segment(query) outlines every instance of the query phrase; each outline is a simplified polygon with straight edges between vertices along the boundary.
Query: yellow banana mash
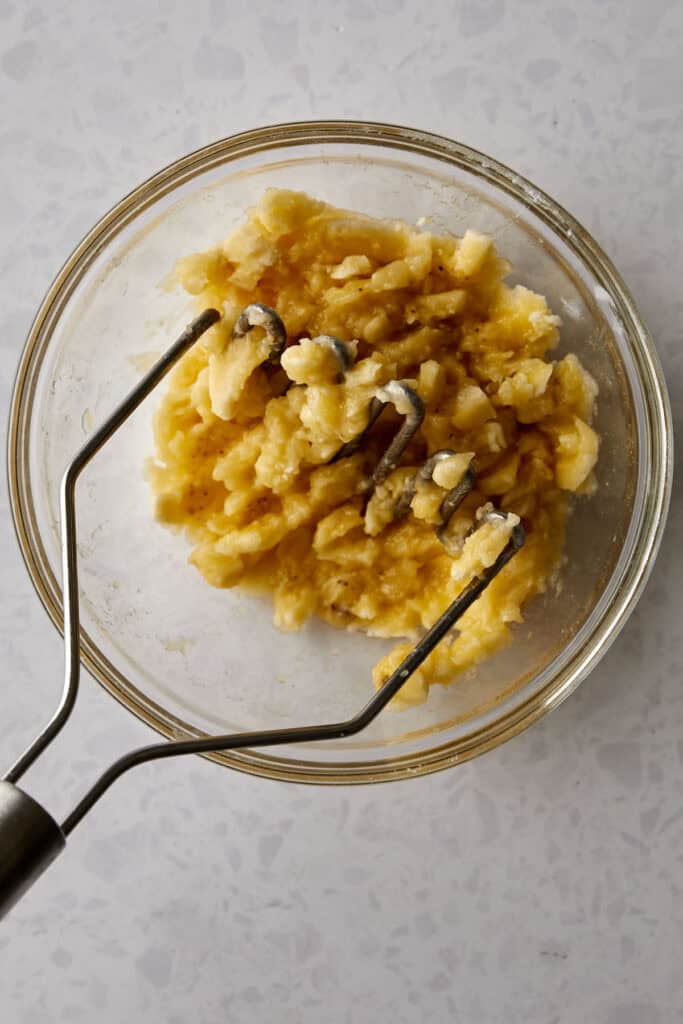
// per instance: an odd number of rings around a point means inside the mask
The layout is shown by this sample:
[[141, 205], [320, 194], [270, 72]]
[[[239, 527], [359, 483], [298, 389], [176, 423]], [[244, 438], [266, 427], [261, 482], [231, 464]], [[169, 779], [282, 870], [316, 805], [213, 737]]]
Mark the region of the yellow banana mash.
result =
[[[523, 520], [528, 541], [400, 692], [403, 702], [421, 702], [432, 683], [448, 683], [509, 640], [509, 624], [521, 622], [521, 606], [544, 589], [560, 562], [570, 493], [592, 493], [599, 440], [591, 424], [598, 387], [574, 354], [552, 361], [560, 326], [541, 294], [504, 283], [510, 268], [487, 236], [469, 230], [460, 238], [338, 209], [300, 193], [270, 189], [220, 248], [179, 260], [174, 279], [196, 298], [197, 310], [216, 307], [223, 317], [176, 366], [155, 420], [156, 457], [150, 467], [158, 520], [183, 529], [192, 547], [191, 561], [211, 585], [273, 592], [276, 626], [293, 631], [314, 615], [335, 626], [402, 641], [373, 670], [378, 686], [471, 579], [494, 560], [506, 542], [511, 523], [486, 522], [468, 537], [478, 509], [488, 503]], [[367, 480], [401, 422], [397, 411], [388, 407], [355, 454], [329, 461], [367, 426], [369, 405], [378, 390], [396, 379], [412, 385], [425, 404], [425, 418], [398, 465], [367, 502]], [[242, 309], [255, 302], [276, 309], [287, 330], [287, 346], [275, 366], [269, 361], [269, 340], [262, 327], [236, 338], [232, 330]], [[395, 501], [429, 455], [444, 448], [457, 454], [437, 466], [431, 480], [418, 482], [407, 515], [394, 518]], [[476, 473], [476, 485], [455, 513], [442, 540], [436, 533], [442, 499], [470, 468]], [[345, 341], [351, 364], [342, 374], [333, 346], [312, 342], [323, 334]]]

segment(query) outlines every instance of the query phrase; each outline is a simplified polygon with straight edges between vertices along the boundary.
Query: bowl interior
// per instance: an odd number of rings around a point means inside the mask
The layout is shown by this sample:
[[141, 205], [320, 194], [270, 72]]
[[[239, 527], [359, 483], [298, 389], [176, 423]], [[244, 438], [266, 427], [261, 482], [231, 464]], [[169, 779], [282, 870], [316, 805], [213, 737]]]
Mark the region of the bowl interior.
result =
[[[562, 238], [532, 208], [535, 196], [511, 196], [478, 170], [384, 145], [291, 145], [273, 152], [229, 155], [181, 175], [151, 196], [134, 198], [80, 262], [52, 317], [31, 368], [23, 437], [28, 516], [43, 589], [59, 601], [58, 495], [60, 478], [68, 461], [96, 425], [194, 315], [188, 295], [162, 286], [177, 257], [219, 242], [268, 186], [300, 189], [335, 204], [380, 216], [431, 219], [430, 229], [462, 233], [468, 226], [490, 233], [514, 268], [512, 277], [545, 294], [563, 322], [560, 352], [576, 352], [600, 384], [597, 428], [602, 437], [598, 495], [578, 503], [570, 521], [561, 583], [530, 604], [512, 645], [448, 688], [434, 688], [426, 705], [399, 712], [388, 711], [354, 740], [270, 752], [261, 759], [262, 770], [277, 774], [278, 766], [294, 758], [306, 778], [402, 763], [409, 771], [436, 749], [457, 751], [467, 740], [553, 686], [590, 638], [613, 595], [638, 493], [638, 398], [611, 301], [575, 253], [570, 232]], [[117, 696], [167, 734], [230, 731], [341, 719], [358, 709], [371, 694], [370, 666], [389, 646], [381, 642], [314, 623], [298, 634], [282, 634], [272, 627], [270, 602], [235, 591], [212, 590], [189, 564], [186, 540], [155, 524], [143, 462], [152, 451], [151, 420], [158, 396], [153, 395], [87, 468], [78, 486], [79, 559], [84, 651], [89, 667]]]

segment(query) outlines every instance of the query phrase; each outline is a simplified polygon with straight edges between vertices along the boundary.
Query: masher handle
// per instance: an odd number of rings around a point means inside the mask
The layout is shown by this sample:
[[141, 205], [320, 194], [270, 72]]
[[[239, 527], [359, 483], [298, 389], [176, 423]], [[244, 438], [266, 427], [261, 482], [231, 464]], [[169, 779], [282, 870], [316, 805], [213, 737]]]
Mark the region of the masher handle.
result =
[[2, 919], [46, 869], [65, 846], [65, 837], [59, 825], [45, 809], [16, 785], [6, 781], [0, 781], [0, 919]]

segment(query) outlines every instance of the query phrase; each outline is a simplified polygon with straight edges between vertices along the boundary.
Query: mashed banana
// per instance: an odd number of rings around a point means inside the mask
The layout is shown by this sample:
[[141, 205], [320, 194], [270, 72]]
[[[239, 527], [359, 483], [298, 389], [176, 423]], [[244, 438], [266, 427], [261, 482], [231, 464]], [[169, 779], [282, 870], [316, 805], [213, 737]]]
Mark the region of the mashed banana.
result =
[[[488, 237], [470, 230], [462, 238], [427, 233], [399, 221], [382, 221], [332, 207], [298, 192], [270, 190], [220, 248], [180, 260], [175, 280], [196, 297], [198, 309], [217, 307], [223, 318], [177, 365], [155, 420], [156, 454], [151, 470], [158, 519], [183, 529], [193, 547], [191, 562], [216, 587], [244, 586], [273, 592], [276, 626], [293, 631], [314, 614], [334, 625], [403, 641], [374, 667], [374, 682], [379, 685], [472, 577], [493, 562], [507, 540], [511, 524], [488, 522], [467, 539], [478, 509], [488, 502], [523, 519], [528, 541], [401, 691], [402, 701], [420, 702], [432, 683], [447, 683], [504, 644], [526, 601], [543, 590], [560, 561], [569, 493], [591, 493], [599, 439], [590, 425], [598, 387], [574, 355], [548, 359], [558, 340], [559, 321], [539, 294], [504, 282], [510, 268]], [[364, 505], [367, 480], [401, 421], [396, 411], [387, 409], [355, 454], [330, 462], [339, 449], [366, 428], [370, 403], [377, 390], [397, 379], [412, 385], [426, 406], [425, 419], [400, 462]], [[288, 346], [274, 363], [267, 333], [258, 327], [242, 337], [231, 336], [239, 312], [254, 301], [276, 309], [286, 327]], [[471, 466], [477, 483], [451, 520], [442, 543], [435, 531], [442, 499]], [[407, 516], [394, 517], [396, 499], [429, 455], [442, 448], [457, 454], [436, 467], [431, 479], [417, 482]], [[345, 341], [352, 364], [342, 372], [334, 346], [310, 340], [326, 334]]]

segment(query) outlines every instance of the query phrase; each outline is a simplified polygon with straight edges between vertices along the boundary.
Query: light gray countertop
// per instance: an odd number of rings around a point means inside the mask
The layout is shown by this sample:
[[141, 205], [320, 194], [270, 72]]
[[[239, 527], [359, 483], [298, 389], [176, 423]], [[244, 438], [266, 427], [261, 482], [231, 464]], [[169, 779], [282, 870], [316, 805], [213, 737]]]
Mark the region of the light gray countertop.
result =
[[[575, 696], [536, 727], [482, 759], [437, 776], [377, 788], [313, 789], [263, 782], [196, 760], [145, 766], [113, 789], [74, 836], [66, 853], [0, 928], [0, 1019], [4, 1024], [246, 1022], [455, 1022], [459, 1024], [665, 1024], [683, 1020], [683, 573], [683, 505], [679, 480], [661, 556], [643, 598], [616, 646]], [[404, 123], [451, 135], [510, 164], [563, 203], [593, 232], [623, 272], [657, 341], [679, 423], [683, 399], [683, 60], [683, 7], [665, 0], [553, 3], [526, 0], [274, 2], [152, 0], [0, 1], [0, 265], [0, 399], [6, 411], [17, 359], [32, 315], [53, 274], [90, 224], [137, 182], [184, 152], [241, 128], [288, 119], [347, 116]], [[61, 644], [35, 597], [19, 556], [4, 491], [0, 499], [0, 749], [6, 762], [23, 746], [55, 700], [61, 672]], [[88, 678], [73, 723], [28, 778], [28, 788], [57, 812], [65, 810], [108, 758], [151, 735]]]

